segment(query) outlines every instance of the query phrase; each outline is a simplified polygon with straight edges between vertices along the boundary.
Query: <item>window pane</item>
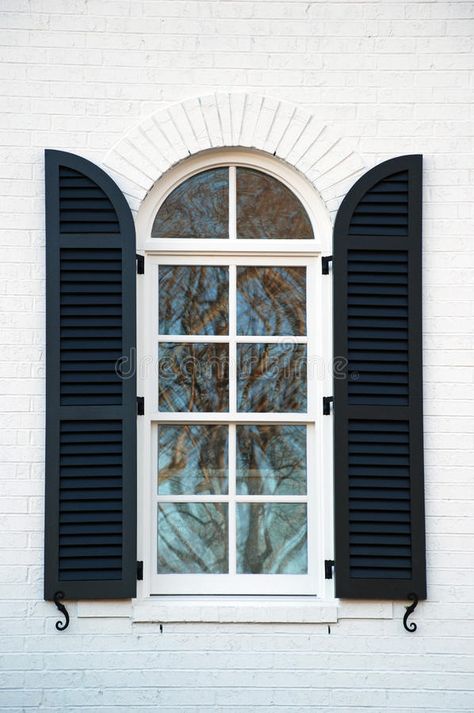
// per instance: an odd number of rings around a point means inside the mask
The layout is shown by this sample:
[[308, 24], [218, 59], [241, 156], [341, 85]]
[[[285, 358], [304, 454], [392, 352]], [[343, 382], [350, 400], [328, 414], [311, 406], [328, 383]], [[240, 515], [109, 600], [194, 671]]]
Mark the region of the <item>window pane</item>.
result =
[[226, 503], [159, 503], [158, 508], [158, 548], [157, 569], [158, 573], [210, 573], [215, 574], [228, 572], [228, 512]]
[[165, 495], [190, 494], [224, 494], [228, 492], [228, 427], [217, 425], [161, 425], [158, 430], [158, 492]]
[[160, 343], [159, 348], [159, 411], [220, 412], [228, 410], [228, 344]]
[[237, 267], [237, 331], [239, 335], [275, 336], [279, 335], [292, 336], [301, 336], [306, 334], [306, 267]]
[[283, 184], [267, 174], [249, 168], [237, 168], [237, 237], [244, 239], [310, 239], [314, 237], [311, 225], [307, 214], [298, 198]]
[[159, 334], [220, 335], [228, 333], [228, 267], [177, 265], [161, 265], [159, 269]]
[[307, 398], [306, 394], [307, 374], [306, 345], [294, 344], [237, 344], [237, 367], [238, 371], [237, 382], [238, 411], [245, 412], [307, 412]]
[[174, 189], [164, 202], [155, 218], [151, 234], [152, 238], [228, 238], [228, 168], [217, 168], [202, 172], [193, 176]]
[[306, 503], [237, 503], [237, 572], [257, 574], [307, 574], [307, 526]]
[[257, 495], [302, 495], [306, 493], [306, 425], [247, 425], [237, 427], [237, 493]]

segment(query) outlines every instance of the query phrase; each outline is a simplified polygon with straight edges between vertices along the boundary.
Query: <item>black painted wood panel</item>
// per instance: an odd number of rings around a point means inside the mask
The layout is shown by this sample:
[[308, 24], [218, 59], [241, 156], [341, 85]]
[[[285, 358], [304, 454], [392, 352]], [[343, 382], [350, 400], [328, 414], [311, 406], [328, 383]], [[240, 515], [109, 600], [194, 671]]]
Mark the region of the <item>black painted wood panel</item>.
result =
[[45, 599], [52, 599], [56, 591], [62, 591], [67, 599], [133, 597], [136, 585], [136, 390], [134, 374], [121, 378], [120, 358], [133, 359], [135, 346], [135, 237], [133, 220], [126, 200], [112, 180], [98, 167], [78, 156], [58, 151], [46, 151], [47, 326], [47, 388], [45, 559]]
[[337, 596], [351, 598], [405, 599], [414, 591], [420, 599], [426, 597], [423, 472], [422, 399], [421, 284], [422, 156], [413, 155], [389, 160], [369, 171], [351, 189], [339, 208], [334, 231], [334, 356], [346, 366], [334, 381], [335, 457], [335, 563]]

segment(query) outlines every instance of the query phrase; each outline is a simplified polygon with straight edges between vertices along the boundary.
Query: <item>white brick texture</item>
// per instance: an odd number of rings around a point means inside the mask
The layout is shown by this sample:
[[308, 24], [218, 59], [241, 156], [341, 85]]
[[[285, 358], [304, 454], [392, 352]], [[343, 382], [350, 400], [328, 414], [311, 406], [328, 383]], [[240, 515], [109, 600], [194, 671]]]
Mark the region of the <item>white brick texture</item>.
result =
[[[411, 0], [111, 0], [2, 0], [0, 18], [0, 346], [0, 652], [0, 709], [10, 713], [37, 711], [48, 713], [218, 713], [300, 713], [472, 713], [474, 707], [474, 537], [472, 336], [473, 318], [473, 168], [472, 131], [473, 5], [471, 1]], [[424, 153], [424, 332], [428, 599], [416, 609], [417, 633], [408, 635], [402, 628], [403, 603], [352, 603], [334, 623], [269, 623], [134, 622], [118, 602], [108, 610], [72, 604], [70, 629], [60, 635], [53, 626], [58, 616], [53, 604], [42, 601], [44, 449], [44, 148], [72, 151], [104, 165], [120, 185], [135, 210], [158, 177], [178, 160], [209, 146], [253, 146], [295, 164], [313, 183], [333, 213], [363, 168], [403, 153]]]

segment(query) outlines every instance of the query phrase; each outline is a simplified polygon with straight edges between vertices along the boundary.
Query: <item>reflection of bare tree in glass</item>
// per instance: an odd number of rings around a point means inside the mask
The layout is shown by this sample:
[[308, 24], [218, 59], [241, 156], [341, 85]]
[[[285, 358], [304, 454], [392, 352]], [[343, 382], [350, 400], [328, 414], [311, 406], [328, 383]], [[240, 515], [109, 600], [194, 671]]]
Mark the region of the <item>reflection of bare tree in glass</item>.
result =
[[298, 344], [239, 344], [237, 349], [238, 383], [238, 410], [248, 412], [306, 412], [306, 392], [307, 370], [306, 345]]
[[237, 426], [237, 493], [247, 493], [253, 495], [272, 494], [304, 494], [306, 490], [306, 426], [300, 425], [247, 425]]
[[159, 494], [196, 494], [205, 493], [220, 494], [227, 493], [228, 427], [215, 425], [163, 425], [159, 427], [158, 438], [159, 476]]
[[[248, 520], [248, 524], [243, 551], [243, 561], [241, 564], [242, 570], [251, 573], [261, 573], [263, 570], [263, 564], [272, 553], [273, 548], [268, 530], [262, 527], [262, 520], [263, 512], [261, 504], [257, 503], [249, 503], [248, 508], [249, 513]], [[264, 545], [263, 551], [259, 547], [263, 539]]]
[[297, 336], [306, 335], [306, 267], [258, 267], [237, 267], [237, 328], [238, 334], [247, 335], [264, 335], [269, 336], [276, 335]]
[[158, 518], [158, 572], [165, 573], [223, 573], [228, 571], [227, 503], [200, 503], [160, 503]]
[[159, 405], [161, 411], [189, 411], [219, 412], [228, 410], [228, 344], [161, 343], [159, 349]]
[[152, 228], [152, 238], [228, 238], [228, 168], [216, 168], [199, 173], [185, 181], [180, 185], [167, 197], [155, 218]]
[[[254, 495], [277, 494], [301, 494], [306, 492], [306, 426], [274, 424], [270, 425], [237, 426], [237, 491]], [[259, 573], [300, 573], [306, 571], [306, 508], [304, 504], [251, 503], [238, 505], [238, 568], [240, 572]]]
[[306, 504], [298, 503], [238, 503], [237, 508], [237, 525], [238, 571], [242, 573], [301, 574], [307, 572], [307, 537]]
[[159, 269], [159, 330], [161, 334], [218, 335], [228, 334], [228, 268], [213, 266], [162, 265]]
[[270, 239], [313, 239], [313, 231], [307, 214], [298, 198], [282, 183], [269, 175], [253, 169], [243, 168], [237, 168], [237, 232], [238, 238]]

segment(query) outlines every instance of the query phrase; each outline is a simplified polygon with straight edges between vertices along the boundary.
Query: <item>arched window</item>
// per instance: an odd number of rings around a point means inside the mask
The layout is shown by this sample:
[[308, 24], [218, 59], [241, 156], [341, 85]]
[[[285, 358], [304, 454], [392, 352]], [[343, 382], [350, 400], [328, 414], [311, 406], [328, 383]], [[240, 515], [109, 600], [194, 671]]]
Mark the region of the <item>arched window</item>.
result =
[[[228, 238], [235, 234], [236, 239], [312, 239], [314, 235], [308, 215], [297, 196], [284, 184], [268, 174], [251, 168], [230, 166], [206, 170], [193, 175], [174, 189], [161, 206], [154, 220], [151, 236], [155, 238]], [[235, 220], [230, 222], [232, 216]]]
[[318, 221], [317, 196], [301, 177], [280, 162], [248, 152], [227, 152], [191, 158], [164, 177], [147, 199], [143, 214], [139, 216], [139, 238], [146, 253], [144, 293], [139, 308], [139, 356], [158, 366], [141, 374], [146, 406], [141, 437], [142, 499], [146, 513], [143, 535], [149, 551], [149, 590], [151, 594], [321, 594], [324, 550], [324, 514], [331, 483], [323, 483], [325, 433], [320, 422], [327, 329], [323, 322], [326, 298], [320, 286], [320, 252], [325, 219]]

